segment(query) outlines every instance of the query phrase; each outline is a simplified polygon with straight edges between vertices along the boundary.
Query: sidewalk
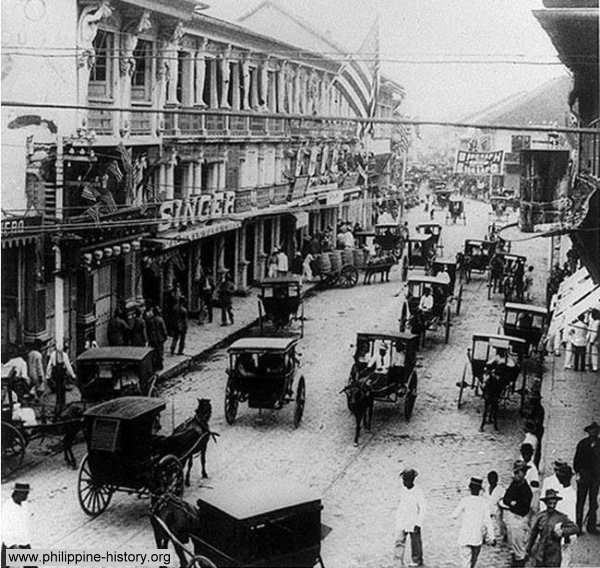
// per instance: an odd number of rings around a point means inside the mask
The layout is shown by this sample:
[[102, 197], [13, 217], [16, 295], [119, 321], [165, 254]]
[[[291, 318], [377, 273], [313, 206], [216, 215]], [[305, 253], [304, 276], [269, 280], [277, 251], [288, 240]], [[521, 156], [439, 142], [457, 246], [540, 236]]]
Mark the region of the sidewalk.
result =
[[[542, 384], [542, 402], [545, 408], [545, 431], [542, 446], [543, 451], [541, 464], [544, 478], [552, 473], [552, 462], [559, 457], [572, 464], [577, 442], [588, 435], [582, 429], [593, 421], [600, 419], [600, 373], [578, 372], [563, 369], [564, 357], [555, 357], [548, 355], [546, 362], [547, 367]], [[572, 560], [572, 566], [600, 566], [600, 536], [584, 533], [577, 541]]]
[[[207, 352], [219, 347], [223, 343], [230, 341], [236, 336], [243, 336], [249, 328], [258, 324], [258, 289], [252, 287], [248, 296], [234, 296], [233, 301], [234, 324], [226, 326], [221, 326], [221, 308], [213, 308], [213, 322], [199, 325], [196, 319], [189, 319], [184, 355], [170, 355], [171, 338], [169, 337], [165, 343], [164, 369], [159, 373], [158, 382], [175, 377], [183, 373], [194, 364], [194, 361], [204, 356]], [[306, 298], [317, 285], [316, 281], [304, 284], [303, 289]]]

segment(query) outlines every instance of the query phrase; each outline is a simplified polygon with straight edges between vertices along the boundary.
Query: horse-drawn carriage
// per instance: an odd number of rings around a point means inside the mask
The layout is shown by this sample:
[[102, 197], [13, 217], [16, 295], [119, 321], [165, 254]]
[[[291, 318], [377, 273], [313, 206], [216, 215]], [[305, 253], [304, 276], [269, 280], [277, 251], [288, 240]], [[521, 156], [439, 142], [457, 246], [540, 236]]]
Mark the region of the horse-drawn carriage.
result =
[[419, 337], [410, 333], [402, 332], [397, 334], [363, 333], [357, 334], [354, 356], [354, 360], [346, 386], [343, 390], [347, 397], [348, 408], [354, 413], [356, 419], [355, 444], [358, 443], [362, 421], [370, 429], [373, 401], [395, 403], [404, 398], [404, 419], [409, 420], [412, 415], [417, 393], [416, 353], [418, 349]]
[[355, 261], [354, 257], [359, 254], [364, 255], [363, 249], [346, 249], [321, 253], [316, 256], [313, 265], [313, 273], [320, 279], [320, 283], [324, 286], [339, 286], [343, 288], [350, 288], [354, 286], [358, 283], [359, 273], [355, 265]]
[[183, 465], [190, 461], [194, 454], [205, 450], [208, 437], [212, 434], [207, 427], [210, 416], [210, 401], [199, 399], [199, 406], [194, 417], [174, 430], [172, 436], [161, 436], [156, 433], [160, 426], [159, 416], [166, 406], [165, 402], [156, 398], [133, 396], [126, 396], [101, 403], [87, 410], [84, 415], [84, 431], [88, 452], [80, 464], [77, 485], [79, 502], [83, 511], [90, 516], [97, 516], [107, 508], [114, 493], [119, 491], [144, 497], [156, 497], [167, 492], [177, 495], [183, 494], [184, 480]]
[[488, 299], [490, 299], [492, 294], [497, 292], [504, 293], [506, 298], [512, 298], [515, 292], [519, 287], [515, 277], [516, 268], [518, 264], [526, 265], [527, 258], [524, 256], [496, 250], [490, 261], [489, 268], [488, 291]]
[[[468, 388], [472, 389], [476, 395], [483, 395], [485, 406], [481, 426], [481, 430], [489, 418], [497, 428], [497, 408], [500, 401], [508, 399], [510, 395], [516, 392], [520, 394], [520, 407], [523, 408], [526, 391], [527, 378], [523, 363], [523, 353], [526, 346], [526, 341], [518, 337], [497, 334], [477, 333], [472, 336], [472, 346], [467, 349], [467, 360], [465, 364], [461, 380], [457, 384], [459, 391], [457, 404], [459, 409], [462, 405], [464, 390]], [[520, 389], [516, 388], [517, 378], [522, 374], [522, 384]]]
[[155, 354], [153, 349], [149, 347], [121, 346], [113, 346], [88, 349], [78, 356], [76, 362], [78, 386], [84, 400], [90, 403], [104, 401], [121, 396], [153, 396], [157, 378], [155, 370]]
[[462, 274], [467, 283], [470, 282], [473, 270], [484, 274], [488, 270], [489, 263], [496, 249], [496, 242], [477, 239], [465, 239], [463, 252], [459, 256], [459, 263]]
[[453, 224], [462, 219], [464, 225], [466, 225], [466, 217], [464, 209], [464, 200], [456, 198], [451, 196], [448, 202], [448, 210], [446, 214], [445, 220], [445, 224], [449, 224], [450, 219]]
[[489, 213], [489, 218], [501, 222], [505, 222], [509, 220], [508, 208], [512, 206], [512, 200], [507, 197], [498, 195], [494, 195], [490, 197], [490, 202], [491, 210]]
[[526, 304], [508, 302], [505, 305], [502, 327], [504, 334], [524, 339], [525, 343], [523, 355], [527, 355], [533, 352], [537, 352], [541, 340], [544, 334], [548, 320], [548, 310], [543, 307]]
[[[235, 422], [240, 402], [248, 402], [249, 408], [266, 409], [279, 409], [291, 402], [295, 403], [293, 422], [296, 428], [300, 425], [305, 405], [306, 391], [305, 378], [297, 373], [300, 364], [296, 350], [299, 337], [248, 337], [237, 340], [229, 348], [229, 366], [225, 397], [225, 418], [230, 425]], [[294, 398], [294, 382], [296, 385]]]
[[297, 322], [300, 329], [300, 336], [303, 337], [304, 325], [304, 295], [302, 287], [302, 281], [301, 277], [286, 276], [280, 277], [266, 278], [258, 283], [259, 289], [258, 303], [260, 332], [262, 336], [269, 323], [277, 331], [288, 329]]
[[417, 234], [427, 235], [431, 235], [434, 240], [434, 246], [436, 250], [443, 251], [442, 228], [440, 224], [433, 222], [422, 222], [415, 226]]
[[374, 235], [373, 242], [377, 249], [379, 254], [394, 256], [397, 261], [402, 255], [404, 243], [403, 232], [403, 227], [397, 223], [377, 223], [374, 228]]
[[453, 194], [454, 189], [448, 188], [445, 184], [441, 184], [434, 189], [433, 193], [435, 200], [436, 204], [442, 209], [448, 206], [450, 200], [450, 196]]
[[75, 459], [71, 447], [77, 434], [82, 428], [82, 416], [84, 409], [84, 403], [79, 401], [69, 401], [64, 406], [55, 404], [51, 396], [47, 394], [37, 399], [30, 394], [30, 388], [25, 379], [16, 376], [15, 372], [10, 371], [3, 374], [1, 380], [2, 397], [1, 422], [2, 456], [1, 464], [2, 479], [12, 474], [22, 465], [27, 445], [35, 440], [42, 440], [49, 437], [63, 437], [62, 443], [65, 460], [70, 466], [75, 467]]
[[[321, 524], [321, 498], [311, 490], [278, 479], [271, 482], [234, 484], [218, 484], [208, 492], [203, 492], [195, 507], [184, 501], [171, 498], [172, 507], [177, 523], [173, 522], [176, 535], [157, 513], [152, 519], [155, 534], [159, 533], [165, 547], [170, 540], [184, 565], [201, 568], [251, 567], [312, 568], [317, 565], [324, 568], [321, 552], [321, 540], [329, 529]], [[187, 549], [181, 541], [181, 537], [193, 544], [193, 552]]]
[[436, 240], [434, 236], [430, 234], [424, 234], [416, 233], [408, 238], [406, 245], [406, 253], [403, 259], [403, 280], [405, 280], [407, 275], [408, 270], [419, 268], [426, 270], [430, 267], [436, 256]]
[[463, 285], [457, 277], [459, 276], [459, 268], [456, 259], [442, 258], [436, 258], [431, 265], [431, 274], [437, 278], [447, 280], [449, 284], [449, 290], [456, 301], [456, 315], [460, 315], [460, 311], [462, 303]]
[[404, 289], [404, 293], [399, 293], [402, 297], [400, 310], [399, 329], [402, 334], [408, 328], [414, 334], [422, 338], [423, 346], [425, 343], [426, 331], [435, 330], [441, 325], [444, 329], [444, 339], [447, 344], [449, 340], [451, 323], [451, 305], [454, 300], [450, 283], [445, 279], [434, 276], [429, 276], [414, 272], [409, 274]]

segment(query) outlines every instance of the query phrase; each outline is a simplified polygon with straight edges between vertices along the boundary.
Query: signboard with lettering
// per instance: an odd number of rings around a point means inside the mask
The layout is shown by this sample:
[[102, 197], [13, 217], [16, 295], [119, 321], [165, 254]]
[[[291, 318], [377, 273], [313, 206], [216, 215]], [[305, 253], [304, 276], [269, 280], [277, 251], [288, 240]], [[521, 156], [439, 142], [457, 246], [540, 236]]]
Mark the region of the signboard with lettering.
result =
[[460, 174], [478, 175], [501, 174], [502, 172], [503, 157], [504, 153], [502, 150], [490, 152], [477, 152], [458, 150], [457, 155], [454, 172]]
[[158, 215], [164, 222], [158, 225], [158, 232], [174, 229], [228, 216], [234, 213], [235, 192], [230, 191], [207, 194], [193, 195], [186, 199], [176, 199], [163, 202], [160, 206]]
[[308, 187], [310, 179], [309, 176], [299, 176], [295, 178], [293, 183], [293, 187], [291, 195], [291, 200], [296, 200], [302, 198], [307, 192]]
[[35, 227], [40, 227], [42, 223], [42, 216], [27, 216], [25, 217], [13, 217], [2, 219], [1, 234], [3, 238], [17, 236], [22, 236], [26, 229], [29, 229]]

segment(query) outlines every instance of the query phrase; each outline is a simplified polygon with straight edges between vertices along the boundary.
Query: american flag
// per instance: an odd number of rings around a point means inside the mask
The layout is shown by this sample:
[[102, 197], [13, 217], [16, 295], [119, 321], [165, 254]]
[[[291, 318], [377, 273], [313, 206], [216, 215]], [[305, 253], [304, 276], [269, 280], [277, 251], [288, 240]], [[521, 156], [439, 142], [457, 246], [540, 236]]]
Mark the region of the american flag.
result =
[[[357, 116], [363, 118], [372, 118], [376, 116], [380, 76], [379, 45], [379, 22], [377, 18], [365, 38], [355, 57], [350, 57], [337, 74], [334, 80], [340, 90]], [[374, 127], [373, 123], [363, 123], [360, 129], [360, 134], [373, 133]]]

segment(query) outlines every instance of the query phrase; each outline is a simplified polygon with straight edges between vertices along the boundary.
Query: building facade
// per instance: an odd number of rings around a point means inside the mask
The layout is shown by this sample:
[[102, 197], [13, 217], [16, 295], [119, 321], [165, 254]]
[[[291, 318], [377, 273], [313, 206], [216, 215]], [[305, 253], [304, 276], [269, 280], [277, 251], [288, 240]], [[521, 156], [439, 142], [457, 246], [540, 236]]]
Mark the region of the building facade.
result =
[[[3, 37], [3, 50], [12, 64], [2, 82], [12, 89], [5, 100], [70, 105], [80, 108], [41, 110], [37, 120], [27, 108], [3, 108], [3, 133], [11, 135], [10, 155], [3, 145], [3, 165], [11, 161], [10, 175], [3, 166], [3, 266], [19, 266], [13, 278], [3, 269], [3, 347], [37, 338], [48, 344], [70, 337], [79, 352], [90, 338], [105, 345], [108, 320], [118, 307], [130, 311], [148, 299], [161, 306], [168, 291], [178, 286], [193, 310], [197, 308], [198, 281], [207, 268], [216, 276], [227, 269], [241, 292], [266, 274], [267, 259], [275, 247], [282, 247], [291, 258], [306, 233], [336, 228], [338, 220], [370, 225], [372, 201], [365, 173], [365, 156], [351, 106], [333, 81], [341, 63], [315, 54], [302, 57], [297, 47], [238, 26], [197, 13], [193, 0], [125, 0], [112, 2], [60, 0], [60, 4], [33, 15], [3, 8], [4, 21], [25, 32]], [[42, 73], [43, 83], [31, 84], [32, 71]], [[46, 40], [58, 29], [54, 43]]]

